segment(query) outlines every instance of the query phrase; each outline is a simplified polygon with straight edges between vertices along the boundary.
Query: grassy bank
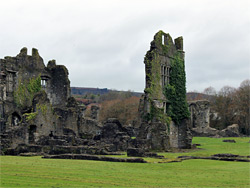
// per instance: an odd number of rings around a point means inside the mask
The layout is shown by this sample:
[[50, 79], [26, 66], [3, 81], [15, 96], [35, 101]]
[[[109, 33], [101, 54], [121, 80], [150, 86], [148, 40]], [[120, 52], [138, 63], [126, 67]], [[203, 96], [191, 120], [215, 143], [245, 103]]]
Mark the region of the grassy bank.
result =
[[[189, 160], [177, 163], [163, 163], [165, 164], [155, 163], [137, 164], [94, 161], [72, 160], [50, 159], [43, 159], [40, 157], [28, 157], [6, 156], [1, 156], [1, 187], [238, 187], [250, 187], [250, 163], [240, 162], [232, 162], [205, 160]], [[230, 153], [244, 155], [249, 155], [249, 138], [233, 138], [237, 141], [234, 146], [230, 143], [223, 143], [220, 139], [212, 138], [194, 138], [194, 143], [199, 143], [202, 149], [184, 153], [163, 153], [167, 157], [175, 157], [181, 155], [202, 155], [204, 156], [217, 153]]]

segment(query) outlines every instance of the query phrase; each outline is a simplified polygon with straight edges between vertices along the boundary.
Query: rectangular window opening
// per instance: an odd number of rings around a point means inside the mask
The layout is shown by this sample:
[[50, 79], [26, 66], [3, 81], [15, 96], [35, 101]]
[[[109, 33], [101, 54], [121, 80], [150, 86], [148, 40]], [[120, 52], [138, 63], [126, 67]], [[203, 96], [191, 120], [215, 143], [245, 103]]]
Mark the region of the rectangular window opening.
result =
[[42, 87], [46, 87], [46, 80], [41, 80], [41, 85]]
[[163, 102], [164, 113], [168, 112], [167, 111], [167, 107], [166, 102]]
[[165, 77], [166, 76], [162, 75], [162, 89], [165, 85]]

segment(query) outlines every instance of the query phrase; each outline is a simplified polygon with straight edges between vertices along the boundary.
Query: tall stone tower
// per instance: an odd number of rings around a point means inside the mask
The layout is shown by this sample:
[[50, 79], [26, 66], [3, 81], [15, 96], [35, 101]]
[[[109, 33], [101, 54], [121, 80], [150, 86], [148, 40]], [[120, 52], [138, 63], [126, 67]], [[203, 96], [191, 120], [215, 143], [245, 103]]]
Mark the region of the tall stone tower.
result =
[[173, 41], [170, 35], [163, 32], [164, 31], [160, 31], [155, 34], [154, 39], [151, 43], [150, 49], [146, 54], [144, 60], [146, 76], [146, 87], [144, 91], [144, 94], [141, 100], [139, 109], [141, 122], [140, 127], [140, 132], [139, 136], [147, 140], [152, 150], [153, 149], [158, 149], [162, 150], [170, 148], [190, 148], [191, 144], [191, 140], [190, 138], [187, 124], [189, 116], [188, 106], [186, 100], [186, 81], [184, 61], [183, 38], [179, 37]]

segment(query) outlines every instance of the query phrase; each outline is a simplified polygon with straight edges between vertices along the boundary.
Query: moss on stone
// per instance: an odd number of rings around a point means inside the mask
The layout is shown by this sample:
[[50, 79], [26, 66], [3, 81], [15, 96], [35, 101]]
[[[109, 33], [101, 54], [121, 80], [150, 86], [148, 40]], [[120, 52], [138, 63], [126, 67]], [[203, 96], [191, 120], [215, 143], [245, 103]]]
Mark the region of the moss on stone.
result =
[[16, 90], [14, 92], [14, 99], [15, 103], [18, 107], [23, 108], [28, 105], [31, 105], [32, 100], [35, 94], [41, 90], [41, 77], [39, 76], [36, 78], [31, 78], [27, 81], [22, 81], [21, 78], [21, 76], [19, 80], [18, 81], [18, 86]]
[[26, 121], [30, 121], [35, 119], [38, 113], [39, 112], [30, 112], [32, 113], [27, 113], [23, 114], [25, 117]]
[[[150, 97], [153, 99], [154, 98], [160, 98], [160, 94], [162, 91], [160, 84], [161, 80], [161, 72], [160, 74], [161, 66], [159, 56], [156, 52], [157, 51], [150, 51], [152, 52], [148, 52], [145, 58], [145, 62], [146, 66], [150, 67], [151, 68], [151, 72], [146, 74], [148, 75], [147, 76], [150, 80], [150, 86], [144, 90], [148, 93], [150, 93]], [[153, 60], [150, 60], [151, 59]]]
[[168, 107], [167, 108], [167, 112], [175, 123], [179, 124], [181, 120], [186, 119], [184, 118], [189, 118], [190, 114], [188, 110], [188, 105], [186, 99], [186, 79], [184, 61], [182, 57], [181, 59], [181, 52], [177, 52], [174, 57], [175, 57], [171, 62], [170, 82], [165, 88], [165, 95], [169, 103]]
[[[182, 43], [183, 39], [180, 36], [177, 41], [179, 46], [175, 46], [172, 39], [170, 35], [163, 32], [164, 31], [159, 31], [154, 37], [154, 39], [151, 43], [151, 49], [147, 53], [144, 61], [146, 68], [146, 77], [147, 83], [145, 91], [147, 99], [150, 104], [150, 113], [146, 115], [146, 120], [151, 120], [155, 119], [165, 123], [169, 124], [171, 120], [178, 124], [181, 120], [189, 117], [189, 113], [186, 98], [186, 80], [183, 51], [181, 51], [182, 47]], [[171, 67], [169, 84], [166, 86], [161, 85], [162, 80], [161, 65]], [[154, 99], [162, 103], [167, 103], [166, 111], [163, 109], [166, 107], [160, 108], [155, 106]], [[166, 57], [170, 61], [170, 65], [165, 62]], [[163, 36], [164, 38], [164, 44], [163, 41]]]

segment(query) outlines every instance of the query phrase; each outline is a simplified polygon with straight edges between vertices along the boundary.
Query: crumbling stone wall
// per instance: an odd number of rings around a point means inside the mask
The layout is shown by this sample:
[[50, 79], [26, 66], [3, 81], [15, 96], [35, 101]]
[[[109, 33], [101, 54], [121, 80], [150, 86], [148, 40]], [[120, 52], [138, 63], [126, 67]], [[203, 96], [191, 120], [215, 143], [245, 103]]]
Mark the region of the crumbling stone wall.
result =
[[218, 134], [218, 130], [215, 129], [210, 127], [209, 125], [210, 119], [210, 105], [209, 101], [205, 100], [197, 100], [195, 101], [190, 101], [188, 102], [189, 106], [190, 116], [189, 123], [189, 127], [194, 137], [195, 136], [214, 136]]
[[199, 100], [195, 101], [189, 101], [189, 110], [191, 114], [190, 119], [190, 124], [189, 122], [190, 128], [194, 128], [201, 129], [205, 128], [209, 126], [210, 116], [210, 106], [209, 101], [205, 100]]
[[[15, 91], [17, 91], [20, 86], [24, 85], [26, 81], [33, 78], [37, 78], [45, 67], [43, 63], [43, 59], [39, 55], [37, 49], [32, 49], [32, 56], [27, 55], [27, 48], [23, 48], [20, 52], [16, 57], [10, 57], [8, 56], [3, 59], [0, 59], [1, 71], [1, 92], [0, 90], [1, 95], [3, 107], [4, 125], [2, 125], [2, 128], [9, 128], [14, 125], [13, 119], [17, 117], [21, 117], [20, 110], [28, 110], [26, 106], [31, 106], [32, 100], [26, 101], [26, 105], [22, 107], [17, 107], [17, 104], [15, 102]], [[16, 117], [13, 117], [14, 113]]]
[[[16, 57], [6, 57], [0, 60], [0, 95], [1, 99], [0, 104], [1, 147], [8, 150], [1, 150], [1, 153], [12, 154], [18, 154], [22, 152], [40, 152], [52, 154], [59, 153], [79, 153], [102, 154], [119, 151], [125, 151], [129, 147], [137, 147], [148, 150], [166, 150], [172, 147], [181, 148], [186, 148], [190, 147], [190, 138], [188, 133], [186, 119], [187, 119], [185, 97], [185, 84], [184, 55], [182, 43], [182, 38], [180, 37], [173, 42], [170, 35], [160, 31], [155, 36], [150, 49], [147, 53], [144, 61], [146, 69], [146, 85], [144, 97], [142, 99], [139, 107], [140, 111], [140, 122], [138, 126], [134, 127], [125, 127], [116, 119], [110, 119], [102, 125], [98, 121], [99, 106], [92, 106], [90, 119], [83, 116], [85, 107], [79, 106], [75, 99], [70, 96], [70, 82], [68, 78], [68, 71], [65, 66], [60, 65], [56, 65], [55, 59], [50, 61], [45, 67], [43, 60], [40, 56], [37, 49], [32, 49], [32, 55], [27, 55], [27, 48], [23, 48]], [[176, 80], [176, 74], [181, 75], [181, 81]], [[185, 111], [177, 110], [178, 114], [175, 113], [176, 106]]]
[[45, 83], [44, 87], [46, 92], [47, 94], [48, 92], [48, 97], [53, 105], [65, 106], [67, 102], [67, 99], [71, 96], [70, 87], [70, 82], [68, 78], [68, 71], [66, 67], [62, 65], [56, 65], [55, 59], [51, 61], [49, 61], [47, 66], [47, 70], [50, 76], [51, 77], [47, 77], [45, 76], [41, 78], [44, 79]]
[[[18, 144], [32, 144], [39, 140], [40, 137], [45, 136], [63, 135], [63, 130], [70, 127], [76, 135], [78, 132], [79, 120], [81, 112], [80, 108], [76, 105], [72, 106], [72, 101], [67, 101], [70, 97], [70, 83], [68, 77], [68, 71], [65, 66], [60, 65], [56, 65], [55, 60], [49, 61], [47, 67], [44, 65], [43, 60], [40, 56], [37, 49], [32, 48], [32, 55], [27, 55], [27, 48], [23, 48], [16, 57], [10, 57], [8, 56], [3, 59], [0, 59], [0, 109], [0, 121], [1, 133], [9, 135], [11, 142], [10, 146], [13, 147]], [[19, 134], [14, 133], [19, 131]]]
[[[126, 150], [130, 137], [129, 132], [132, 132], [121, 125], [119, 121], [115, 119], [111, 119], [102, 125], [98, 122], [99, 106], [92, 106], [91, 111], [91, 118], [84, 117], [84, 110], [87, 107], [79, 106], [76, 100], [70, 96], [70, 82], [68, 78], [68, 71], [65, 66], [60, 65], [56, 65], [55, 60], [49, 61], [47, 66], [43, 65], [43, 60], [36, 49], [32, 49], [32, 56], [27, 55], [27, 48], [23, 48], [19, 54], [15, 57], [5, 57], [5, 59], [0, 59], [0, 95], [1, 99], [0, 104], [0, 120], [1, 132], [0, 136], [1, 142], [0, 154], [7, 154], [16, 155], [25, 152], [47, 153], [51, 154], [60, 153], [77, 153], [106, 154], [107, 152], [124, 151]], [[109, 130], [112, 129], [112, 134]]]
[[240, 136], [239, 130], [239, 126], [236, 124], [234, 124], [222, 130], [218, 130], [214, 128], [210, 127], [210, 117], [211, 119], [210, 105], [209, 101], [205, 100], [199, 100], [195, 101], [188, 101], [190, 114], [189, 125], [189, 127], [194, 137], [195, 136], [200, 136], [229, 137], [236, 137]]
[[153, 149], [165, 150], [171, 147], [180, 148], [191, 148], [191, 138], [188, 131], [187, 120], [189, 116], [188, 107], [186, 100], [186, 89], [185, 84], [186, 84], [184, 60], [183, 41], [182, 37], [177, 38], [174, 42], [169, 34], [164, 33], [163, 31], [160, 31], [154, 35], [154, 39], [151, 43], [150, 49], [147, 53], [144, 60], [146, 76], [146, 87], [139, 106], [140, 117], [141, 121], [139, 131], [139, 137], [143, 139], [150, 140], [150, 148]]

